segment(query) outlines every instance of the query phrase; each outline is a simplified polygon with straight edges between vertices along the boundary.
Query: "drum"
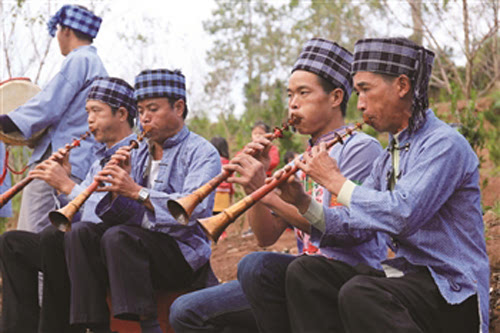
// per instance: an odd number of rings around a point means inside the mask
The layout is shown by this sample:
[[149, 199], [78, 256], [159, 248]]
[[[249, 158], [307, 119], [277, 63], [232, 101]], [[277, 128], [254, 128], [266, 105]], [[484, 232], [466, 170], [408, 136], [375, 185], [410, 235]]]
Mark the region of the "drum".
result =
[[[7, 114], [25, 103], [42, 90], [38, 86], [31, 82], [29, 78], [12, 78], [0, 83], [0, 114]], [[34, 147], [36, 143], [45, 133], [46, 129], [37, 132], [30, 138], [26, 138], [19, 132], [4, 133], [0, 127], [0, 141], [2, 141], [6, 144], [13, 145], [26, 145], [32, 147]]]

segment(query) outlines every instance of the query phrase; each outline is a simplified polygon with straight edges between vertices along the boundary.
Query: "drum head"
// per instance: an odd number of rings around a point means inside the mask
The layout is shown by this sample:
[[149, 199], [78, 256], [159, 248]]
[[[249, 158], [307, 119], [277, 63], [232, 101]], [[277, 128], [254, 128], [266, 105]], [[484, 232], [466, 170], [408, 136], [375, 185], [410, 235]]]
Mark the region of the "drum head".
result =
[[[42, 90], [38, 86], [31, 82], [29, 78], [12, 78], [0, 83], [0, 114], [7, 114], [25, 103]], [[9, 133], [7, 134], [0, 130], [0, 140], [7, 144], [16, 145], [27, 145], [32, 147], [40, 137], [44, 134], [45, 130], [37, 132], [33, 137], [27, 139], [20, 133]]]
[[7, 114], [11, 111], [22, 105], [42, 90], [36, 85], [26, 78], [13, 78], [5, 81], [0, 82], [0, 114]]

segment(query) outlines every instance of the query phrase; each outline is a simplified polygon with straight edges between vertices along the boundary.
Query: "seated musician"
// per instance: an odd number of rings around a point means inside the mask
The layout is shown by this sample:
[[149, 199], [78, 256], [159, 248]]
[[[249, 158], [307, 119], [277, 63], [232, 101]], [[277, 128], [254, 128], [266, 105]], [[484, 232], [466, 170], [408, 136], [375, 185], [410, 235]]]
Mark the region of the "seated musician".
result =
[[[95, 77], [108, 75], [93, 43], [93, 39], [97, 36], [102, 19], [83, 7], [76, 5], [64, 5], [47, 23], [49, 34], [57, 39], [61, 54], [66, 57], [60, 70], [40, 92], [26, 103], [8, 114], [0, 116], [0, 129], [7, 133], [20, 131], [25, 138], [29, 138], [41, 129], [48, 128], [46, 132], [35, 145], [34, 149], [29, 161], [31, 171], [36, 165], [49, 157], [52, 152], [68, 143], [68, 139], [79, 136], [88, 129], [85, 105], [91, 82]], [[17, 229], [35, 232], [39, 232], [49, 225], [48, 213], [55, 209], [57, 200], [52, 194], [54, 189], [45, 182], [37, 179], [26, 186], [23, 192], [18, 222]], [[92, 139], [82, 141], [80, 148], [72, 153], [70, 159], [72, 179], [77, 182], [81, 182], [85, 177], [93, 160], [88, 158], [96, 142]]]
[[120, 148], [114, 156], [121, 163], [107, 166], [95, 177], [96, 181], [108, 183], [98, 191], [108, 192], [96, 207], [96, 213], [104, 220], [102, 224], [78, 223], [65, 237], [66, 256], [71, 284], [71, 323], [85, 323], [95, 332], [109, 332], [109, 311], [105, 300], [106, 290], [109, 286], [114, 316], [121, 319], [140, 321], [142, 333], [161, 332], [157, 318], [157, 308], [153, 290], [178, 290], [192, 288], [207, 283], [207, 269], [211, 252], [210, 243], [195, 219], [210, 216], [213, 208], [213, 194], [203, 201], [196, 209], [188, 225], [180, 225], [168, 212], [166, 204], [168, 199], [176, 199], [191, 193], [217, 175], [221, 168], [219, 156], [215, 147], [198, 135], [189, 131], [184, 122], [187, 112], [185, 82], [184, 74], [177, 70], [156, 69], [143, 71], [136, 77], [135, 92], [141, 125], [146, 129], [147, 142], [132, 152]]
[[[298, 257], [291, 255], [267, 252], [257, 252], [244, 257], [237, 268], [239, 281], [233, 281], [178, 297], [171, 307], [170, 321], [177, 332], [209, 331], [253, 332], [259, 330], [273, 332], [289, 332], [288, 318], [284, 296], [285, 272], [287, 265]], [[321, 142], [332, 140], [336, 132], [345, 129], [344, 118], [351, 89], [351, 79], [350, 74], [352, 55], [336, 43], [322, 39], [313, 39], [307, 42], [294, 67], [288, 84], [289, 106], [289, 115], [297, 120], [295, 126], [300, 133], [310, 135], [309, 144], [314, 147]], [[355, 265], [359, 264], [380, 268], [379, 262], [386, 257], [385, 241], [373, 237], [360, 244], [347, 244], [344, 248], [329, 245], [321, 246], [312, 243], [309, 238], [310, 226], [305, 218], [292, 206], [283, 201], [275, 192], [271, 192], [250, 209], [247, 216], [260, 246], [269, 246], [276, 242], [289, 225], [295, 226], [299, 253], [317, 254]], [[333, 146], [329, 154], [341, 160], [341, 169], [353, 180], [362, 181], [369, 175], [372, 161], [383, 151], [376, 140], [362, 133], [357, 133], [345, 140], [344, 145]], [[240, 173], [240, 177], [230, 177], [228, 180], [242, 185], [249, 194], [264, 184], [267, 161], [267, 152], [270, 147], [270, 141], [262, 137], [251, 143], [224, 168]], [[312, 197], [325, 206], [335, 205], [335, 197], [316, 184], [310, 184], [313, 188]], [[256, 279], [253, 285], [245, 283], [252, 278]], [[257, 152], [256, 159], [249, 154], [252, 150]], [[256, 306], [266, 302], [265, 308]]]
[[[489, 266], [486, 252], [479, 184], [478, 158], [464, 137], [436, 117], [428, 107], [427, 92], [434, 54], [430, 51], [405, 38], [360, 39], [355, 45], [353, 68], [354, 88], [359, 96], [358, 107], [366, 120], [377, 131], [390, 133], [390, 143], [385, 153], [376, 160], [370, 177], [360, 186], [353, 184], [339, 168], [339, 161], [329, 158], [321, 145], [297, 165], [308, 175], [337, 196], [343, 207], [334, 209], [318, 206], [303, 194], [288, 187], [291, 200], [301, 211], [309, 210], [317, 212], [317, 219], [312, 228], [311, 238], [321, 244], [341, 241], [350, 235], [383, 232], [389, 234], [396, 257], [385, 262], [388, 268], [385, 277], [371, 276], [351, 265], [343, 265], [332, 260], [310, 257], [300, 258], [288, 267], [286, 293], [294, 331], [343, 332], [488, 332], [488, 312]], [[332, 312], [341, 317], [343, 328], [334, 330]]]
[[[63, 233], [54, 226], [50, 225], [39, 233], [20, 231], [9, 231], [0, 236], [0, 260], [2, 265], [3, 289], [2, 323], [0, 331], [4, 333], [33, 332], [86, 332], [69, 326], [69, 303], [70, 289], [64, 254]], [[64, 201], [70, 200], [80, 193], [92, 182], [95, 175], [118, 148], [128, 143], [137, 136], [131, 132], [137, 112], [133, 94], [133, 88], [123, 80], [116, 78], [98, 78], [92, 84], [86, 103], [89, 127], [95, 139], [104, 145], [87, 158], [95, 160], [83, 182], [79, 186], [70, 178], [71, 170], [69, 155], [65, 149], [60, 149], [30, 172], [30, 176], [45, 182], [60, 193], [59, 198]], [[83, 208], [81, 218], [90, 223], [97, 223], [101, 220], [94, 212], [97, 202], [105, 195], [100, 193], [92, 196], [87, 200]], [[38, 304], [38, 271], [43, 271], [43, 293], [41, 309]]]

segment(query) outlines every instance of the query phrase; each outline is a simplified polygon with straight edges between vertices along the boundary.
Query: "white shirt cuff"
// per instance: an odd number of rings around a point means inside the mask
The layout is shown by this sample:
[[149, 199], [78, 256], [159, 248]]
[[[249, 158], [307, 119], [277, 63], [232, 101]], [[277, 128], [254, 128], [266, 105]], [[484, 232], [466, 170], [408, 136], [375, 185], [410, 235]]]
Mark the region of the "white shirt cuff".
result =
[[310, 224], [319, 230], [323, 233], [324, 233], [326, 228], [325, 225], [325, 220], [324, 216], [323, 205], [319, 203], [313, 199], [311, 199], [308, 209], [302, 216], [307, 219]]
[[337, 197], [337, 202], [347, 207], [350, 207], [350, 205], [352, 194], [356, 185], [355, 183], [349, 180], [346, 180], [341, 189]]

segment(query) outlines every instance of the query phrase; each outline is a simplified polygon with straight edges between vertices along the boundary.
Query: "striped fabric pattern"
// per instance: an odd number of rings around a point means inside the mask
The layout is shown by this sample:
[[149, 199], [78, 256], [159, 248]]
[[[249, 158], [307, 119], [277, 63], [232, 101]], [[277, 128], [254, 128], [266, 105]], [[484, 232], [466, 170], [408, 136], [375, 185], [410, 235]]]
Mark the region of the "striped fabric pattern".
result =
[[186, 100], [186, 95], [185, 78], [179, 69], [173, 71], [166, 69], [156, 69], [154, 70], [144, 70], [135, 78], [135, 97], [136, 101], [140, 101], [146, 99], [163, 97]]
[[345, 90], [347, 98], [350, 96], [352, 90], [351, 65], [353, 58], [352, 54], [347, 50], [336, 43], [322, 38], [314, 38], [306, 42], [291, 72], [298, 70], [304, 70], [315, 74], [323, 78], [334, 85], [335, 87], [339, 87]]
[[409, 121], [409, 125], [410, 131], [415, 131], [423, 124], [426, 116], [426, 111], [429, 106], [428, 95], [428, 88], [432, 70], [432, 66], [435, 54], [431, 51], [405, 38], [370, 38], [357, 41], [354, 48], [354, 59], [352, 67], [352, 77], [359, 71], [363, 71], [396, 76], [405, 74], [411, 80], [413, 91], [412, 110], [412, 115]]
[[50, 35], [54, 38], [56, 33], [58, 24], [71, 28], [89, 36], [92, 38], [96, 37], [100, 27], [102, 19], [86, 9], [73, 5], [65, 5], [48, 21], [47, 25]]
[[87, 100], [97, 100], [105, 103], [116, 109], [122, 106], [126, 108], [132, 117], [137, 117], [137, 109], [134, 97], [134, 89], [125, 81], [119, 78], [109, 77], [98, 77], [93, 82]]
[[396, 75], [406, 74], [410, 79], [416, 79], [422, 68], [421, 64], [425, 64], [427, 68], [423, 68], [426, 74], [426, 78], [422, 78], [428, 83], [434, 58], [433, 52], [402, 38], [383, 38], [377, 39], [371, 38], [357, 41], [354, 48], [354, 59], [352, 67], [353, 73], [360, 71], [364, 71]]

